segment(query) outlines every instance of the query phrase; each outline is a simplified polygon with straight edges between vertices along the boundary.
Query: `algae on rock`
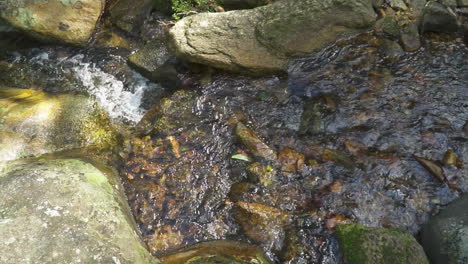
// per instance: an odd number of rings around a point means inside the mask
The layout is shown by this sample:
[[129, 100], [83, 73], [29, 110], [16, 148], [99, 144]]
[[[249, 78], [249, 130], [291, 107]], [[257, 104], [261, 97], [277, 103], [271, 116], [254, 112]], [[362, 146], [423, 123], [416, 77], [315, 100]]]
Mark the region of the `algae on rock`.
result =
[[336, 230], [337, 236], [347, 264], [427, 264], [429, 263], [423, 250], [414, 237], [409, 234], [393, 229], [379, 228], [373, 228], [367, 227], [357, 224], [340, 224]]

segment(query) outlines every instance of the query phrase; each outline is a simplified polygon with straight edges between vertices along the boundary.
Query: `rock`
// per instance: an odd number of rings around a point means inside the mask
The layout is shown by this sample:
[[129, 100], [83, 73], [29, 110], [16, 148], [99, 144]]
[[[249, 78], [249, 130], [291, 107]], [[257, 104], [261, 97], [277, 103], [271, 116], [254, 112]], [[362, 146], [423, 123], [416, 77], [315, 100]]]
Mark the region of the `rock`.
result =
[[254, 133], [251, 129], [247, 128], [246, 126], [239, 122], [236, 127], [236, 134], [241, 144], [245, 146], [251, 154], [258, 158], [264, 159], [268, 161], [272, 161], [276, 160], [276, 154], [274, 150], [273, 150], [267, 145], [256, 135]]
[[404, 50], [408, 52], [412, 52], [418, 50], [421, 46], [421, 42], [418, 27], [416, 23], [410, 23], [402, 28], [401, 37], [401, 43], [403, 47]]
[[456, 14], [451, 11], [441, 4], [437, 2], [429, 2], [426, 6], [424, 12], [422, 23], [422, 32], [434, 32], [449, 33], [453, 33], [458, 31], [458, 24]]
[[468, 7], [468, 0], [458, 0], [458, 6], [461, 7]]
[[393, 9], [398, 10], [407, 10], [408, 8], [404, 1], [402, 0], [390, 0], [390, 5]]
[[457, 0], [441, 0], [440, 3], [447, 7], [453, 8], [451, 9], [457, 8], [458, 5]]
[[178, 251], [172, 254], [161, 257], [163, 263], [170, 264], [269, 264], [270, 262], [260, 248], [252, 245], [226, 240], [219, 240], [217, 241], [205, 242], [194, 245]]
[[165, 41], [156, 39], [146, 44], [144, 48], [129, 56], [129, 64], [143, 75], [149, 79], [160, 83], [165, 87], [176, 89], [180, 87], [183, 82], [176, 69], [176, 62], [170, 57], [165, 45]]
[[109, 7], [109, 11], [110, 19], [114, 25], [125, 31], [129, 33], [134, 33], [138, 31], [143, 23], [145, 18], [149, 15], [155, 5], [155, 0], [142, 0], [138, 1], [128, 0], [117, 0]]
[[114, 146], [117, 142], [117, 136], [108, 118], [96, 105], [94, 101], [84, 96], [63, 94], [59, 95], [51, 95], [37, 90], [0, 88], [0, 135], [0, 160], [12, 160], [22, 157], [35, 156], [46, 153], [87, 147], [92, 148], [97, 152]]
[[458, 162], [457, 156], [453, 150], [449, 149], [445, 154], [443, 158], [442, 163], [447, 166], [455, 166], [459, 163]]
[[348, 36], [362, 31], [372, 26], [375, 21], [376, 15], [373, 9], [371, 0], [360, 0], [350, 1], [340, 0], [336, 1], [332, 0], [309, 0], [287, 1], [279, 1], [265, 8], [265, 15], [256, 28], [257, 37], [261, 43], [270, 48], [275, 52], [283, 53], [289, 56], [309, 53], [313, 51], [317, 51], [334, 42], [340, 37]]
[[220, 3], [223, 7], [223, 8], [227, 10], [231, 10], [248, 9], [266, 5], [270, 4], [275, 1], [273, 0], [221, 0]]
[[4, 162], [0, 172], [0, 235], [3, 241], [0, 245], [0, 263], [48, 263], [52, 264], [79, 263], [128, 263], [150, 264], [160, 263], [157, 259], [153, 258], [145, 248], [135, 230], [135, 225], [129, 210], [117, 176], [111, 173], [105, 174], [88, 163], [73, 159], [62, 159], [58, 160], [47, 160]]
[[391, 61], [396, 60], [403, 55], [404, 55], [404, 52], [400, 45], [395, 41], [384, 39], [379, 49], [379, 51], [382, 57]]
[[282, 171], [285, 172], [290, 172], [294, 173], [302, 171], [302, 167], [304, 163], [305, 158], [303, 154], [301, 154], [294, 150], [289, 148], [284, 148], [284, 149], [280, 151], [278, 155], [278, 159], [282, 166]]
[[274, 169], [270, 166], [265, 166], [257, 162], [250, 164], [247, 168], [247, 173], [249, 177], [250, 180], [255, 183], [259, 182], [261, 184], [266, 187], [267, 187], [275, 183], [276, 179], [275, 178], [275, 173]]
[[395, 15], [387, 15], [376, 22], [375, 27], [375, 28], [377, 32], [381, 32], [393, 38], [399, 38], [401, 34], [401, 28], [399, 24]]
[[413, 236], [394, 229], [376, 228], [370, 228], [355, 224], [342, 224], [337, 227], [336, 232], [340, 246], [343, 252], [346, 263], [351, 264], [429, 264], [424, 251]]
[[2, 18], [14, 27], [24, 31], [29, 34], [45, 41], [59, 41], [82, 46], [86, 44], [91, 37], [95, 29], [97, 23], [105, 7], [105, 0], [50, 0], [46, 1], [40, 0], [21, 1], [13, 0], [7, 0], [3, 1], [4, 8], [0, 8], [0, 18]]
[[416, 160], [441, 183], [446, 183], [447, 181], [446, 177], [444, 174], [443, 170], [438, 164], [433, 161], [426, 159], [418, 157], [415, 157]]
[[187, 17], [178, 22], [170, 31], [170, 43], [174, 54], [181, 59], [230, 71], [257, 74], [286, 71], [289, 56], [304, 54], [319, 50], [330, 44], [340, 37], [348, 36], [370, 27], [374, 23], [375, 15], [370, 0], [347, 1], [289, 0], [282, 0], [270, 5], [249, 10], [239, 10], [230, 12], [201, 14]]
[[326, 131], [327, 116], [333, 113], [336, 107], [327, 103], [326, 96], [319, 96], [321, 97], [314, 98], [304, 104], [304, 108], [303, 113], [301, 117], [301, 121], [299, 131], [300, 134], [310, 134], [312, 135], [322, 133]]
[[200, 63], [213, 67], [235, 72], [246, 72], [252, 74], [261, 74], [267, 72], [272, 72], [285, 71], [287, 67], [287, 62], [286, 58], [274, 54], [256, 40], [254, 26], [262, 16], [255, 11], [245, 10], [221, 13], [203, 13], [185, 18], [180, 21], [170, 30], [169, 41], [173, 53], [180, 59], [195, 63]]
[[421, 234], [421, 242], [432, 264], [445, 264], [466, 263], [468, 259], [468, 212], [466, 209], [468, 205], [468, 197], [466, 195], [450, 204], [431, 219], [429, 221], [422, 229]]
[[238, 201], [235, 205], [233, 214], [236, 221], [242, 228], [242, 229], [247, 236], [254, 241], [270, 249], [279, 250], [283, 247], [283, 241], [285, 237], [285, 232], [284, 227], [288, 221], [288, 217], [285, 213], [278, 209], [261, 204]]

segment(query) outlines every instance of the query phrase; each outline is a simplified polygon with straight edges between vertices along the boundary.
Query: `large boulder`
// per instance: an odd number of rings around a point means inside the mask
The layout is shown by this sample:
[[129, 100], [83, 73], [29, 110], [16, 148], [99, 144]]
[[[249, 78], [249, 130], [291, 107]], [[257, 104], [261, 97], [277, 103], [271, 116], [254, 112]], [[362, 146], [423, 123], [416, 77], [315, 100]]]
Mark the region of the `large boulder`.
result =
[[248, 10], [242, 10], [220, 13], [204, 13], [187, 17], [178, 22], [170, 31], [170, 44], [175, 55], [190, 62], [199, 63], [230, 71], [256, 74], [286, 71], [289, 56], [300, 55], [319, 50], [332, 43], [338, 38], [359, 32], [371, 26], [375, 20], [376, 15], [373, 9], [371, 0], [346, 1], [342, 0], [281, 0], [270, 5]]
[[73, 95], [69, 94], [51, 95], [37, 90], [0, 88], [0, 160], [12, 160], [24, 157], [35, 156], [46, 153], [88, 147], [97, 151], [106, 149], [116, 144], [118, 137], [106, 115], [96, 104], [94, 100], [82, 95]]
[[88, 163], [73, 158], [63, 160], [49, 160], [0, 162], [0, 222], [0, 263], [41, 263], [45, 264], [90, 263], [154, 264], [160, 262], [151, 256], [144, 246], [135, 230], [135, 225], [116, 177], [111, 173], [104, 173]]
[[468, 196], [465, 195], [464, 197], [450, 204], [437, 215], [430, 220], [422, 230], [421, 235], [422, 244], [432, 264], [445, 264], [468, 263], [468, 212], [467, 208], [468, 204]]
[[27, 1], [9, 0], [4, 0], [0, 9], [0, 18], [2, 18], [15, 27], [43, 40], [50, 41], [60, 41], [76, 45], [85, 45], [95, 30], [96, 25], [105, 7], [105, 0], [50, 0], [46, 1], [42, 0], [31, 0]]

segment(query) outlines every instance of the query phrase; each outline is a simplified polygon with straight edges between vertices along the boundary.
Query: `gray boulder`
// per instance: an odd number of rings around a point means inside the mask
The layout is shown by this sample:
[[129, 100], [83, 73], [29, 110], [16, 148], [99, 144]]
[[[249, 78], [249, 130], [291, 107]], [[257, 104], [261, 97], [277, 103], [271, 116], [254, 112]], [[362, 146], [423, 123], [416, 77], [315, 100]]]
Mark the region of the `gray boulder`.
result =
[[458, 26], [457, 15], [451, 10], [445, 6], [440, 3], [436, 2], [431, 2], [426, 5], [422, 21], [422, 30], [425, 32], [434, 32], [449, 33], [453, 33], [458, 31]]
[[179, 58], [195, 63], [199, 63], [229, 71], [257, 74], [286, 71], [289, 56], [300, 55], [319, 50], [333, 42], [338, 38], [348, 36], [359, 32], [370, 27], [375, 22], [375, 15], [372, 5], [372, 0], [357, 0], [353, 1], [337, 0], [282, 0], [269, 5], [249, 10], [242, 10], [220, 13], [205, 13], [187, 17], [178, 22], [170, 31], [170, 45], [174, 54]]
[[121, 186], [111, 173], [104, 173], [88, 163], [73, 159], [47, 160], [5, 162], [0, 163], [0, 229], [0, 263], [21, 263], [25, 264], [36, 263], [46, 264], [87, 263], [155, 264], [160, 262], [151, 256], [141, 242], [123, 195]]
[[450, 204], [437, 215], [430, 220], [421, 232], [421, 236], [422, 244], [432, 264], [451, 264], [468, 263], [468, 196], [465, 196]]

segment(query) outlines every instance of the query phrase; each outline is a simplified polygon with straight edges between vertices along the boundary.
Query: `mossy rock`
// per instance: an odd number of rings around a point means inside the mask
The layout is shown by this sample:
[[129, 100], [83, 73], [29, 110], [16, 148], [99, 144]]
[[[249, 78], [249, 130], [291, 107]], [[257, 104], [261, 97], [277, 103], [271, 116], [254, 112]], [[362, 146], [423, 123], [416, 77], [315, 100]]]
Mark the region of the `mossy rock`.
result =
[[378, 228], [372, 228], [357, 224], [342, 224], [337, 227], [336, 232], [346, 263], [351, 264], [429, 264], [429, 263], [423, 250], [414, 237], [409, 234], [394, 229]]

